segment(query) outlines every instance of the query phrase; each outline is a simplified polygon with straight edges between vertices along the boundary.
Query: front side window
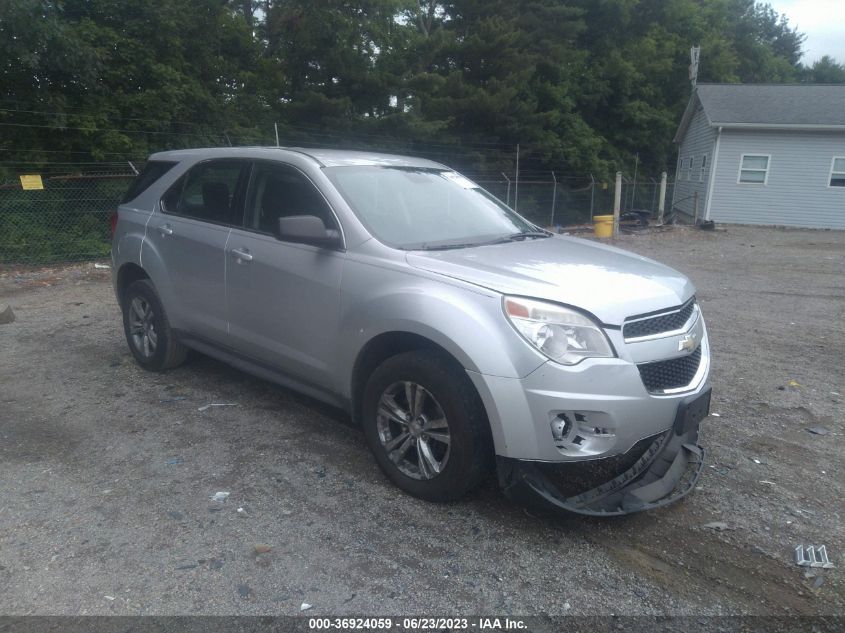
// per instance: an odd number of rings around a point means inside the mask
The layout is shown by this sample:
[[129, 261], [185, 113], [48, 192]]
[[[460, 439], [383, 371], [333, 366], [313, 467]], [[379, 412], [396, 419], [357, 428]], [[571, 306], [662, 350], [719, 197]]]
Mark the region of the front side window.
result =
[[769, 156], [765, 155], [757, 155], [743, 154], [741, 160], [740, 171], [738, 181], [739, 183], [754, 184], [766, 184], [769, 166]]
[[829, 186], [834, 187], [845, 187], [845, 157], [835, 157], [833, 160], [829, 182]]
[[279, 164], [263, 163], [256, 163], [247, 202], [244, 225], [247, 228], [274, 235], [278, 234], [279, 218], [300, 215], [312, 215], [320, 218], [328, 229], [337, 229], [337, 223], [327, 202], [311, 181], [295, 168]]
[[536, 231], [537, 228], [476, 184], [454, 172], [435, 168], [370, 166], [327, 167], [324, 171], [361, 221], [378, 240], [392, 247], [409, 250], [418, 249], [472, 246], [513, 235]]
[[162, 206], [165, 213], [183, 216], [216, 223], [231, 224], [238, 222], [241, 216], [241, 197], [240, 192], [249, 170], [249, 163], [245, 161], [217, 160], [202, 163], [194, 167], [169, 190], [162, 199]]
[[692, 180], [693, 164], [693, 157], [689, 157], [686, 162], [686, 177], [687, 181]]
[[704, 182], [705, 175], [707, 167], [707, 156], [706, 154], [702, 156], [699, 177], [699, 181]]

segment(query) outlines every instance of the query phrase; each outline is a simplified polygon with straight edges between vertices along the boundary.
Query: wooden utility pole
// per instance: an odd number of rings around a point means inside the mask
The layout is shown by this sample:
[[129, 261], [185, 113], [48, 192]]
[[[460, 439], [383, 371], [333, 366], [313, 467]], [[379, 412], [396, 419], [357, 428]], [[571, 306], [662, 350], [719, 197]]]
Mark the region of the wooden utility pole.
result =
[[617, 170], [616, 174], [614, 198], [613, 219], [613, 237], [616, 238], [619, 234], [619, 225], [621, 205], [622, 185], [622, 172]]

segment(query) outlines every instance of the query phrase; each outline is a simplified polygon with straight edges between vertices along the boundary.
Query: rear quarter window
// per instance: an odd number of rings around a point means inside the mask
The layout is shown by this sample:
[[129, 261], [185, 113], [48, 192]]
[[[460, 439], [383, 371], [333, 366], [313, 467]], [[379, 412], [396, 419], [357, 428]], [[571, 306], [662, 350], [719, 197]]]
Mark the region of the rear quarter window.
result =
[[170, 161], [148, 161], [141, 173], [133, 180], [120, 203], [127, 203], [134, 200], [178, 163]]

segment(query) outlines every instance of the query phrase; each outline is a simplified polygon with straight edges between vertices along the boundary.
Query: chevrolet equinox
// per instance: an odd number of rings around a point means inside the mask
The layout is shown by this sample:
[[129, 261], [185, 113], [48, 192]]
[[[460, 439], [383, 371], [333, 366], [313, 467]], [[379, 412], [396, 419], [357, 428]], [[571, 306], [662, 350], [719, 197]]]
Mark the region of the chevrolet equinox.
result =
[[512, 499], [583, 514], [613, 515], [653, 508], [681, 498], [694, 488], [702, 468], [703, 450], [698, 444], [699, 424], [709, 412], [709, 344], [692, 283], [683, 275], [654, 261], [599, 243], [552, 234], [528, 221], [476, 184], [442, 164], [415, 158], [366, 152], [289, 148], [219, 148], [154, 153], [121, 202], [113, 229], [113, 280], [128, 345], [139, 366], [156, 372], [180, 365], [190, 348], [224, 361], [240, 369], [347, 410], [360, 425], [381, 470], [401, 489], [424, 500], [447, 501], [462, 497], [495, 470], [501, 489]]

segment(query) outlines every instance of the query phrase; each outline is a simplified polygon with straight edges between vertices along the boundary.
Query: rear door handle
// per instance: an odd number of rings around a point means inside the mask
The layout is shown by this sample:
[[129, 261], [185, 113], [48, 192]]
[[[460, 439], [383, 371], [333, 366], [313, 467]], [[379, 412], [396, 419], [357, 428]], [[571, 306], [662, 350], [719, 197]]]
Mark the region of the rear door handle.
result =
[[230, 253], [236, 260], [239, 263], [249, 262], [253, 260], [252, 254], [246, 249], [231, 249]]
[[173, 230], [169, 224], [165, 224], [157, 227], [157, 229], [160, 233], [163, 236], [167, 235], [171, 235], [173, 234]]

